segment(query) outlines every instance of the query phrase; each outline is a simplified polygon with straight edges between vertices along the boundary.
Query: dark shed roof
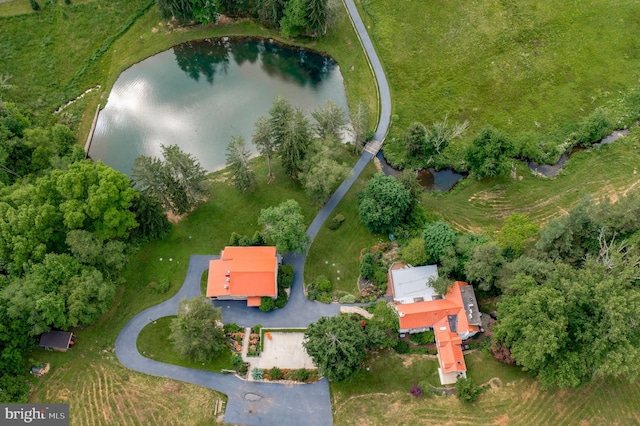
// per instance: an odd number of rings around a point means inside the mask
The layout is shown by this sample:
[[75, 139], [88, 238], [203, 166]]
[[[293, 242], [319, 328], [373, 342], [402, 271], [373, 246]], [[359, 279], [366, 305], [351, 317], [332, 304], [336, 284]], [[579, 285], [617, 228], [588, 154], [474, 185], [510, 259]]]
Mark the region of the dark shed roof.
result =
[[73, 333], [69, 332], [57, 331], [51, 331], [42, 334], [40, 340], [39, 346], [45, 348], [61, 349], [64, 350], [68, 349]]

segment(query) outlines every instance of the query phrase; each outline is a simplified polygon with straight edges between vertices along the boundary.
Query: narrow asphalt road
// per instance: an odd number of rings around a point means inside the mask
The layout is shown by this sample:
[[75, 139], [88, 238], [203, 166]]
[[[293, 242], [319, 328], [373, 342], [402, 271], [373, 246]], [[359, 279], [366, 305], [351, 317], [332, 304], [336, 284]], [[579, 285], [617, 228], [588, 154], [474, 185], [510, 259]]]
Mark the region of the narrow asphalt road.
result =
[[[127, 323], [118, 336], [115, 345], [116, 356], [124, 366], [138, 372], [182, 381], [206, 387], [226, 394], [228, 398], [224, 422], [238, 424], [281, 425], [297, 424], [314, 425], [332, 425], [332, 413], [328, 381], [324, 379], [314, 384], [286, 385], [270, 383], [244, 381], [235, 376], [208, 372], [158, 362], [142, 356], [137, 350], [137, 337], [144, 327], [159, 318], [176, 314], [179, 300], [200, 296], [200, 278], [214, 256], [206, 255], [192, 255], [183, 285], [177, 294], [165, 302], [147, 309], [137, 315]], [[256, 324], [272, 327], [304, 327], [324, 316], [330, 316], [339, 314], [339, 305], [311, 302], [305, 297], [303, 289], [303, 278], [305, 255], [287, 254], [284, 260], [294, 267], [294, 281], [288, 303], [284, 308], [265, 313], [255, 308], [247, 308], [245, 302], [219, 301], [213, 303], [222, 308], [224, 323], [234, 322], [243, 326], [252, 326]], [[381, 116], [375, 134], [375, 140], [384, 141], [390, 122], [391, 106], [389, 89], [383, 69], [363, 23], [352, 0], [343, 0], [368, 56], [378, 84]], [[322, 226], [373, 156], [367, 152], [363, 152], [350, 177], [343, 182], [313, 220], [307, 231], [312, 241]]]

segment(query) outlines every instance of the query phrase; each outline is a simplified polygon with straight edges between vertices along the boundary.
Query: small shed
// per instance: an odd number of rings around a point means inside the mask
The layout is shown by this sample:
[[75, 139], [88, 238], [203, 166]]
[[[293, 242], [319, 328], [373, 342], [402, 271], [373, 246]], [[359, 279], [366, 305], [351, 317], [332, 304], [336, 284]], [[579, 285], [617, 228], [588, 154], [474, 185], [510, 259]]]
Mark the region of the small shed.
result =
[[73, 332], [54, 331], [50, 331], [42, 334], [40, 340], [39, 346], [44, 349], [62, 351], [66, 351], [74, 344], [73, 339]]

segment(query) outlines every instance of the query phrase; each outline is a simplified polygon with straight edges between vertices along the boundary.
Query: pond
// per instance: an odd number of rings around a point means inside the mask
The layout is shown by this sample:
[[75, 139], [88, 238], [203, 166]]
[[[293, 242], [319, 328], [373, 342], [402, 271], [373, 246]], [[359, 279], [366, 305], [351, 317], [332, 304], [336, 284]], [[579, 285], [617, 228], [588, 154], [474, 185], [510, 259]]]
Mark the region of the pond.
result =
[[[445, 169], [437, 171], [434, 168], [420, 169], [416, 174], [416, 178], [419, 184], [423, 187], [425, 191], [440, 191], [444, 192], [448, 191], [454, 187], [460, 179], [461, 179], [465, 176], [450, 169]], [[395, 169], [390, 165], [388, 164], [381, 151], [376, 156], [379, 161], [381, 167], [381, 171], [386, 175], [399, 176], [402, 172], [401, 170]]]
[[124, 71], [114, 85], [105, 108], [99, 114], [89, 151], [90, 157], [130, 175], [134, 159], [141, 155], [161, 157], [161, 145], [177, 144], [185, 151], [194, 155], [206, 170], [211, 171], [223, 168], [225, 164], [226, 147], [233, 136], [242, 136], [255, 154], [256, 148], [250, 143], [255, 121], [261, 116], [267, 115], [275, 96], [284, 96], [292, 105], [304, 109], [308, 114], [330, 100], [347, 110], [343, 79], [337, 64], [330, 58], [308, 50], [278, 44], [272, 41], [240, 38], [225, 38], [186, 43], [151, 57]]

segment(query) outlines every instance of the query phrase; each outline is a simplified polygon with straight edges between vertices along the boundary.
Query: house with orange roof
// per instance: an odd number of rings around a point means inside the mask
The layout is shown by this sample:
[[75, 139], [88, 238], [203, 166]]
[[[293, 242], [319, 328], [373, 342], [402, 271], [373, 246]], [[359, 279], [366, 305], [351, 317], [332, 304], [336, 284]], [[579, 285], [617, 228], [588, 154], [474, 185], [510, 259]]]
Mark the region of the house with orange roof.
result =
[[442, 384], [454, 384], [458, 377], [466, 377], [466, 366], [462, 352], [462, 341], [471, 337], [481, 331], [481, 316], [477, 303], [473, 287], [466, 283], [457, 281], [450, 288], [444, 297], [438, 296], [431, 300], [414, 303], [397, 304], [396, 309], [398, 313], [401, 333], [416, 333], [430, 330], [434, 331], [439, 363], [439, 376]]
[[222, 251], [219, 259], [210, 260], [206, 296], [213, 300], [247, 300], [247, 306], [254, 307], [260, 306], [261, 298], [266, 297], [277, 298], [277, 280], [278, 266], [280, 262], [275, 247], [271, 246], [259, 246], [245, 247], [227, 246]]

